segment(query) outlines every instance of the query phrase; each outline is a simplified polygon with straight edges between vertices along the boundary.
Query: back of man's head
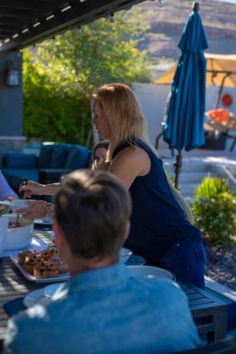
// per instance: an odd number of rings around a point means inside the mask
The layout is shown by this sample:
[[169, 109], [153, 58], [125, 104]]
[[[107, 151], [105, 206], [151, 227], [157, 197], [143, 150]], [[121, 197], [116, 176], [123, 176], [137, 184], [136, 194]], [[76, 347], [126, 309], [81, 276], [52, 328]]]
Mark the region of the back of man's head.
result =
[[61, 228], [68, 244], [73, 254], [87, 260], [94, 259], [99, 260], [108, 257], [116, 257], [122, 244], [123, 244], [131, 211], [131, 202], [129, 194], [117, 178], [106, 172], [86, 170], [79, 170], [71, 173], [64, 178], [55, 199], [55, 217], [57, 222]]

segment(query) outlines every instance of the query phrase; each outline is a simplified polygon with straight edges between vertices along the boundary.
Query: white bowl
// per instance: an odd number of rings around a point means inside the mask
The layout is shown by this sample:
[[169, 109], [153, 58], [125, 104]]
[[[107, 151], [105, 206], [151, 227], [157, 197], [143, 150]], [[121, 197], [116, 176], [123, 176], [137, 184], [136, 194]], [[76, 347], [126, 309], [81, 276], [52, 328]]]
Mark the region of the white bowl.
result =
[[160, 278], [164, 278], [169, 279], [175, 281], [175, 275], [172, 273], [164, 269], [152, 266], [143, 266], [135, 265], [133, 266], [128, 266], [128, 267], [134, 276], [137, 277], [148, 279]]
[[[18, 227], [8, 228], [8, 231], [7, 236], [4, 243], [3, 249], [6, 250], [16, 250], [28, 247], [30, 244], [32, 240], [33, 227], [34, 225], [32, 220], [25, 219], [21, 218], [20, 222], [22, 226]], [[9, 222], [16, 222], [16, 218], [17, 218], [15, 214], [9, 214]]]
[[126, 263], [126, 262], [133, 253], [132, 251], [126, 248], [122, 248], [120, 249], [119, 258], [119, 263]]

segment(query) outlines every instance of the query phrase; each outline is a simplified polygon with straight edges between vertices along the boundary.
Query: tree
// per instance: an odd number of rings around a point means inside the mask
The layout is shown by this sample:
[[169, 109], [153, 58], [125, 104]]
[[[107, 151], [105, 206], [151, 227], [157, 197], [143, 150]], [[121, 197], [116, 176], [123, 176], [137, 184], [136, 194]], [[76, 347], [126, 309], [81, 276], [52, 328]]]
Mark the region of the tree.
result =
[[146, 82], [150, 81], [149, 59], [146, 51], [142, 47], [148, 27], [139, 7], [133, 10], [117, 13], [114, 22], [106, 18], [102, 18], [88, 25], [84, 25], [79, 29], [73, 29], [44, 42], [37, 46], [34, 56], [29, 49], [24, 50], [24, 131], [27, 137], [37, 136], [45, 139], [84, 144], [88, 145], [91, 135], [90, 110], [89, 98], [94, 88], [109, 82], [124, 82], [130, 85], [134, 82]]

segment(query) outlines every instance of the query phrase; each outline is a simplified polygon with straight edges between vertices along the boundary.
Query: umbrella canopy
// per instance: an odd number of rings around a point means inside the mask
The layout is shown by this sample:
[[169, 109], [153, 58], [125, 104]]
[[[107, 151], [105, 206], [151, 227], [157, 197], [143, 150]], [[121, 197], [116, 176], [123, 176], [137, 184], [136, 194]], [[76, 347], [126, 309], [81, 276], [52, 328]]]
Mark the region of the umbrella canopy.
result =
[[[236, 87], [236, 55], [228, 55], [222, 54], [206, 53], [205, 57], [206, 57], [207, 61], [206, 76], [206, 86], [221, 86], [224, 78], [225, 78], [224, 82], [224, 87]], [[165, 72], [161, 77], [154, 81], [155, 84], [164, 84], [169, 85], [172, 83], [174, 75], [176, 71], [176, 65], [173, 65], [170, 69]], [[227, 76], [225, 79], [226, 74]]]
[[200, 15], [198, 13], [198, 7], [195, 2], [193, 10], [189, 17], [178, 46], [182, 53], [178, 62], [171, 89], [171, 94], [167, 110], [167, 117], [164, 129], [164, 140], [169, 144], [169, 148], [178, 150], [179, 152], [183, 149], [189, 150], [205, 144], [204, 123], [205, 101], [206, 62], [203, 52], [208, 46], [206, 36], [202, 24]]

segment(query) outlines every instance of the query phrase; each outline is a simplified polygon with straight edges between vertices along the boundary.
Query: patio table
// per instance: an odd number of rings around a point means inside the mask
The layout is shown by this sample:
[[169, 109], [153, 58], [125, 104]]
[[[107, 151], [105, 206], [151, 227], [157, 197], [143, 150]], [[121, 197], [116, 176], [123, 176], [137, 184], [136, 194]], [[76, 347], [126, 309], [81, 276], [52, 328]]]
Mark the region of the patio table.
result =
[[231, 301], [226, 299], [220, 298], [212, 291], [208, 289], [202, 289], [190, 284], [178, 283], [187, 296], [194, 321], [197, 326], [199, 334], [205, 336], [207, 342], [214, 342], [225, 337], [227, 330], [227, 306]]
[[[227, 329], [227, 303], [220, 299], [208, 290], [203, 290], [190, 284], [180, 284], [183, 290], [186, 294], [188, 298], [191, 311], [197, 326], [200, 334], [205, 335], [208, 342], [215, 341], [224, 337]], [[36, 290], [45, 286], [45, 284], [40, 284], [27, 280], [15, 266], [9, 257], [5, 257], [0, 262], [0, 353], [7, 326], [8, 317], [4, 310], [3, 305], [12, 300], [22, 297], [31, 291]], [[42, 231], [35, 231], [35, 235], [52, 245], [52, 241], [48, 232]], [[135, 255], [133, 264], [137, 264], [136, 261], [137, 259]]]

